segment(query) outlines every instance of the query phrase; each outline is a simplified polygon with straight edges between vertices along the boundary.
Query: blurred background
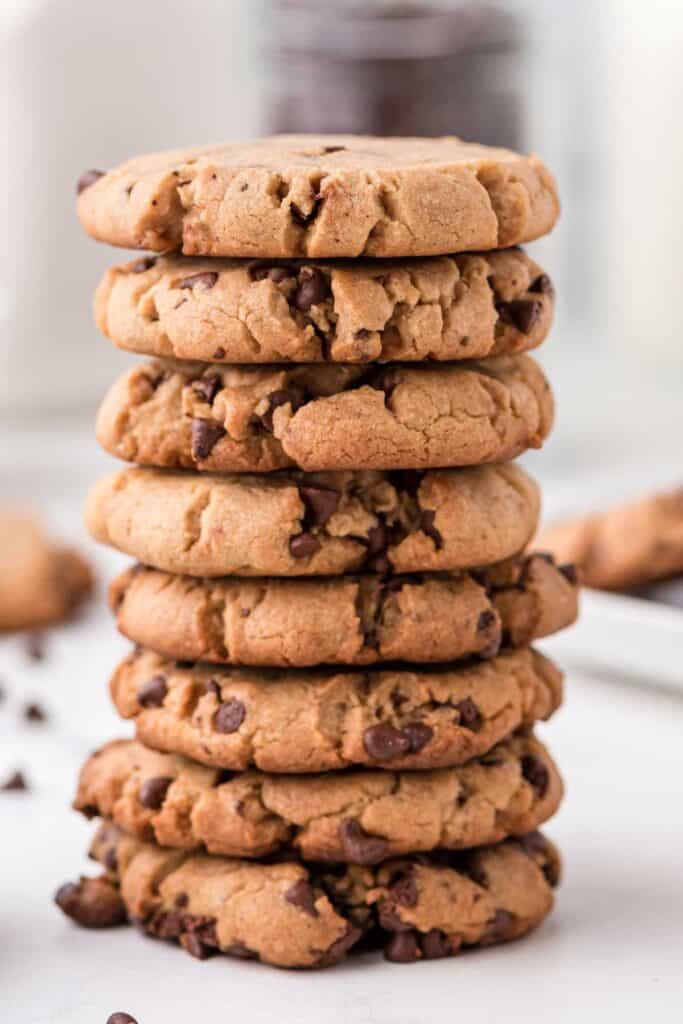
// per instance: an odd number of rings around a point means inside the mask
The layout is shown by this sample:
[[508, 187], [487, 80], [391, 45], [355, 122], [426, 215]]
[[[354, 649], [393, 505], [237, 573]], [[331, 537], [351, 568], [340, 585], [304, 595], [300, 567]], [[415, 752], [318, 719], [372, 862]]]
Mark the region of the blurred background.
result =
[[0, 475], [3, 490], [21, 490], [40, 468], [40, 487], [85, 487], [103, 462], [92, 437], [92, 417], [98, 401], [117, 372], [130, 360], [98, 336], [92, 322], [91, 295], [103, 269], [123, 255], [86, 239], [75, 220], [74, 182], [84, 167], [110, 167], [136, 152], [291, 130], [336, 130], [393, 134], [461, 134], [467, 138], [537, 150], [558, 177], [565, 215], [553, 236], [529, 248], [555, 279], [560, 302], [556, 330], [541, 354], [558, 396], [558, 424], [549, 447], [532, 461], [555, 503], [577, 498], [577, 473], [599, 488], [626, 474], [631, 489], [671, 479], [678, 470], [682, 415], [683, 349], [679, 336], [678, 238], [683, 219], [683, 196], [677, 172], [683, 147], [678, 98], [683, 90], [683, 6], [673, 0], [556, 3], [551, 0], [504, 2], [325, 2], [305, 0], [194, 0], [191, 18], [185, 0], [120, 0], [113, 7], [84, 0], [4, 0], [0, 12], [3, 136], [9, 141], [0, 190], [5, 239], [0, 274]]

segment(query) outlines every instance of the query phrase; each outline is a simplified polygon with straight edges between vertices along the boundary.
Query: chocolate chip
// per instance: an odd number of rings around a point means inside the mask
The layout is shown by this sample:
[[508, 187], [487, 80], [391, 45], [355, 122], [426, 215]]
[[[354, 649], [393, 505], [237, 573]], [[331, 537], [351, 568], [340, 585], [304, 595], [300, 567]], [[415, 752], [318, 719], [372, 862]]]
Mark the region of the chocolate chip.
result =
[[291, 538], [289, 544], [289, 549], [291, 556], [298, 559], [308, 557], [318, 552], [321, 548], [320, 542], [311, 534], [307, 532], [304, 532]]
[[152, 268], [156, 263], [156, 258], [152, 257], [144, 257], [128, 265], [128, 270], [130, 273], [137, 274], [142, 273]]
[[197, 396], [208, 404], [212, 404], [216, 395], [222, 386], [222, 381], [220, 376], [214, 372], [210, 374], [206, 374], [192, 383], [192, 390]]
[[197, 959], [204, 960], [215, 954], [215, 951], [208, 947], [197, 934], [190, 932], [179, 935], [179, 941], [183, 949]]
[[579, 583], [579, 573], [575, 565], [569, 563], [558, 566], [559, 571], [567, 580], [572, 586], [577, 586]]
[[347, 922], [345, 933], [339, 939], [335, 940], [318, 961], [319, 966], [330, 966], [339, 962], [350, 948], [360, 939], [363, 933], [361, 929]]
[[40, 661], [44, 659], [45, 655], [45, 645], [44, 636], [40, 631], [35, 631], [27, 634], [25, 642], [26, 653], [31, 660], [36, 661]]
[[313, 204], [310, 212], [306, 214], [294, 203], [290, 203], [290, 214], [294, 222], [301, 227], [307, 227], [318, 215], [321, 202], [323, 201], [323, 197], [320, 193], [316, 193], [313, 198]]
[[23, 715], [26, 721], [33, 723], [42, 723], [46, 721], [47, 715], [39, 704], [35, 703], [29, 703], [24, 706]]
[[139, 1024], [130, 1014], [123, 1012], [115, 1012], [108, 1017], [106, 1024]]
[[369, 557], [385, 551], [388, 541], [388, 534], [384, 524], [379, 524], [370, 528], [367, 535], [367, 550]]
[[319, 915], [315, 907], [315, 895], [312, 886], [304, 879], [300, 879], [285, 892], [284, 897], [287, 902], [300, 909], [309, 916], [314, 918]]
[[414, 497], [417, 496], [418, 490], [424, 476], [424, 472], [419, 470], [400, 470], [389, 473], [389, 479], [393, 486], [398, 490], [406, 493]]
[[192, 290], [197, 286], [201, 286], [202, 290], [209, 290], [214, 287], [218, 279], [218, 274], [215, 272], [201, 272], [182, 279], [176, 286], [179, 289], [188, 289]]
[[340, 496], [338, 492], [330, 489], [313, 487], [299, 487], [299, 494], [306, 507], [306, 517], [307, 525], [322, 526], [332, 517], [337, 510], [340, 500]]
[[477, 623], [477, 632], [483, 632], [489, 629], [496, 621], [496, 614], [491, 610], [484, 610], [479, 616]]
[[513, 915], [504, 909], [497, 909], [492, 920], [487, 925], [486, 932], [482, 939], [483, 944], [490, 942], [503, 940], [510, 937], [511, 927], [514, 922]]
[[221, 688], [218, 682], [214, 679], [209, 679], [203, 683], [203, 689], [205, 694], [212, 694], [220, 699], [221, 695]]
[[482, 716], [476, 704], [470, 697], [466, 697], [457, 703], [455, 706], [459, 714], [459, 724], [470, 731], [475, 732], [479, 731], [482, 725]]
[[214, 718], [214, 727], [217, 732], [224, 734], [231, 734], [237, 731], [245, 719], [246, 715], [246, 710], [244, 704], [238, 698], [233, 698], [221, 704], [215, 713]]
[[542, 760], [534, 754], [524, 754], [521, 759], [521, 767], [523, 776], [538, 792], [541, 798], [546, 794], [550, 779], [548, 768]]
[[221, 345], [215, 349], [213, 353], [212, 358], [216, 360], [222, 360], [226, 354], [226, 350]]
[[22, 772], [16, 771], [10, 775], [6, 781], [0, 786], [0, 791], [7, 792], [12, 792], [27, 791], [29, 787], [25, 777]]
[[446, 957], [452, 955], [452, 948], [451, 943], [446, 935], [438, 929], [434, 928], [429, 931], [420, 938], [420, 946], [425, 959], [434, 959]]
[[282, 389], [271, 393], [268, 397], [269, 405], [267, 411], [260, 416], [260, 421], [266, 430], [273, 432], [273, 413], [276, 408], [283, 405], [290, 404], [293, 414], [305, 403], [306, 399], [304, 392], [299, 389], [292, 388], [290, 389]]
[[285, 280], [295, 277], [296, 271], [294, 267], [288, 265], [274, 264], [270, 261], [260, 260], [250, 264], [248, 268], [249, 275], [252, 281], [260, 281], [266, 279], [270, 280], [277, 284]]
[[543, 306], [539, 300], [531, 299], [521, 299], [508, 302], [496, 302], [496, 309], [501, 321], [513, 327], [520, 332], [528, 335], [541, 317]]
[[117, 888], [110, 882], [105, 879], [97, 879], [81, 878], [78, 883], [67, 883], [59, 888], [55, 896], [55, 901], [64, 914], [85, 928], [106, 928], [123, 923], [126, 918], [125, 908]]
[[176, 895], [174, 901], [175, 908], [182, 909], [186, 908], [189, 902], [189, 898], [186, 892], [181, 892]]
[[383, 951], [386, 959], [392, 962], [403, 963], [409, 963], [416, 962], [419, 958], [419, 949], [417, 939], [415, 933], [411, 931], [394, 933]]
[[380, 837], [370, 835], [365, 831], [357, 820], [351, 818], [342, 822], [339, 828], [339, 837], [346, 857], [350, 862], [363, 865], [370, 865], [378, 863], [385, 857], [388, 849], [388, 844], [386, 840]]
[[168, 790], [173, 781], [172, 777], [158, 776], [160, 777], [154, 777], [143, 782], [138, 791], [138, 799], [142, 806], [151, 810], [158, 810], [162, 805]]
[[406, 724], [401, 730], [401, 735], [407, 738], [409, 745], [409, 753], [416, 753], [422, 750], [433, 737], [433, 729], [429, 726], [420, 722], [412, 722]]
[[234, 942], [224, 949], [223, 952], [228, 955], [242, 959], [257, 959], [258, 955], [257, 953], [247, 947], [244, 943], [238, 942]]
[[363, 745], [369, 756], [378, 760], [389, 760], [395, 757], [404, 755], [411, 750], [411, 741], [409, 737], [390, 724], [385, 722], [366, 729], [363, 738]]
[[299, 276], [299, 285], [293, 299], [294, 306], [301, 312], [308, 312], [312, 306], [320, 304], [331, 294], [329, 284], [325, 275], [320, 269], [313, 267], [303, 267]]
[[162, 706], [168, 691], [166, 680], [163, 675], [156, 675], [142, 684], [137, 691], [137, 698], [138, 702], [141, 706], [146, 708]]
[[424, 510], [421, 515], [420, 522], [420, 529], [434, 541], [436, 550], [440, 550], [443, 546], [443, 540], [441, 535], [435, 526], [435, 516], [436, 514], [434, 510]]
[[102, 177], [104, 176], [105, 172], [93, 169], [90, 169], [82, 173], [77, 182], [76, 189], [77, 196], [79, 195]]
[[534, 293], [539, 293], [554, 296], [554, 288], [550, 277], [544, 273], [535, 279], [529, 286], [528, 291]]
[[118, 861], [116, 847], [111, 847], [106, 852], [103, 859], [104, 866], [111, 872], [116, 872], [118, 869]]
[[199, 418], [193, 418], [191, 426], [192, 456], [197, 461], [205, 460], [209, 456], [215, 445], [226, 433], [225, 428], [220, 424], [213, 421]]
[[418, 899], [418, 889], [415, 880], [410, 873], [399, 878], [391, 887], [391, 893], [394, 900], [401, 905], [407, 907], [413, 907], [417, 905]]
[[346, 151], [346, 146], [324, 146], [323, 149], [323, 154], [330, 154], [341, 151]]

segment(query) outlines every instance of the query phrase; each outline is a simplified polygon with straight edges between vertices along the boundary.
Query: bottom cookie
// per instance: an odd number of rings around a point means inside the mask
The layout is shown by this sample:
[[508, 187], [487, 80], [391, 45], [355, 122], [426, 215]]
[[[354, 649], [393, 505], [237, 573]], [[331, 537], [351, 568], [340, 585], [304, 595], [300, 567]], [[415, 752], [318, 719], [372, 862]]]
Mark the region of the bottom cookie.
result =
[[386, 959], [405, 963], [454, 955], [466, 948], [513, 940], [537, 927], [553, 907], [552, 890], [559, 880], [559, 857], [553, 845], [538, 832], [462, 854], [444, 854], [395, 859], [374, 867], [306, 865], [295, 859], [261, 863], [168, 850], [130, 838], [108, 823], [97, 831], [90, 853], [106, 868], [106, 875], [61, 886], [55, 900], [66, 915], [85, 927], [106, 927], [128, 919], [150, 936], [179, 942], [187, 952], [201, 959], [218, 952], [282, 967], [324, 967], [340, 962], [350, 949], [383, 948]]

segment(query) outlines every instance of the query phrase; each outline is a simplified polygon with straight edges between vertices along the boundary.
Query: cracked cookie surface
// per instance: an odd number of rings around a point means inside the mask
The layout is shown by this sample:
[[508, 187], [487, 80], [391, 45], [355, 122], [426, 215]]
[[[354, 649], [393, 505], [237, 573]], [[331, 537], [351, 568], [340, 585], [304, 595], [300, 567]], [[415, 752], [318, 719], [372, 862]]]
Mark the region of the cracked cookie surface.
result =
[[109, 172], [87, 171], [78, 182], [78, 212], [83, 227], [94, 238], [117, 246], [163, 251], [180, 250], [186, 255], [245, 257], [399, 257], [502, 248], [537, 238], [551, 230], [560, 214], [554, 178], [537, 157], [465, 142], [454, 137], [387, 139], [351, 136], [282, 135], [250, 141], [137, 156]]
[[107, 451], [125, 460], [163, 468], [191, 468], [212, 472], [268, 472], [293, 466], [308, 471], [454, 467], [508, 461], [531, 447], [540, 448], [553, 423], [553, 397], [544, 375], [534, 359], [524, 355], [494, 358], [478, 363], [453, 363], [425, 366], [397, 365], [367, 368], [359, 365], [305, 365], [293, 367], [228, 367], [155, 360], [130, 369], [113, 386], [99, 409], [97, 439]]
[[110, 682], [113, 703], [122, 717], [135, 720], [137, 739], [153, 749], [182, 755], [209, 766], [241, 771], [254, 766], [264, 771], [294, 773], [330, 771], [357, 765], [414, 770], [450, 767], [482, 755], [517, 730], [551, 716], [562, 700], [562, 675], [552, 662], [529, 647], [468, 666], [412, 670], [404, 666], [362, 671], [310, 669], [240, 669], [172, 661], [144, 649], [135, 651], [118, 666]]
[[178, 942], [199, 960], [218, 952], [284, 967], [325, 967], [339, 962], [351, 948], [383, 948], [386, 959], [406, 963], [455, 955], [466, 948], [517, 939], [541, 923], [553, 906], [553, 890], [560, 878], [560, 859], [555, 847], [538, 832], [466, 853], [394, 859], [377, 866], [307, 866], [296, 860], [263, 863], [168, 850], [132, 839], [107, 822], [97, 831], [90, 854], [107, 869], [101, 879], [84, 879], [60, 889], [55, 901], [71, 919], [86, 926], [98, 902], [106, 905], [101, 916], [117, 924], [124, 915], [150, 936]]
[[501, 644], [520, 647], [571, 624], [577, 615], [578, 589], [570, 567], [557, 567], [552, 560], [536, 554], [465, 574], [381, 577], [376, 574], [324, 579], [267, 579], [257, 582], [242, 578], [203, 579], [173, 575], [139, 565], [125, 571], [110, 585], [110, 603], [120, 631], [135, 643], [172, 658], [215, 663], [301, 667], [323, 664], [370, 664], [384, 661], [447, 662], [474, 656], [488, 659], [498, 653]]
[[183, 473], [145, 468], [126, 469], [101, 480], [90, 493], [85, 508], [86, 525], [94, 537], [156, 569], [195, 576], [285, 576], [334, 575], [361, 569], [378, 573], [454, 570], [485, 566], [520, 553], [535, 532], [539, 511], [539, 488], [518, 466], [506, 464], [454, 470], [388, 473], [375, 472], [302, 474], [294, 472], [257, 477]]
[[201, 259], [166, 256], [141, 258], [107, 270], [95, 294], [95, 318], [101, 331], [123, 349], [151, 356], [208, 362], [240, 363], [413, 361], [473, 359], [532, 350], [546, 338], [553, 320], [554, 296], [551, 280], [522, 250], [513, 249], [485, 254], [464, 254], [407, 261], [377, 261], [324, 263]]
[[74, 807], [88, 816], [108, 818], [130, 835], [166, 847], [203, 851], [218, 855], [254, 858], [267, 856], [292, 845], [304, 860], [374, 864], [394, 856], [440, 849], [463, 849], [488, 844], [535, 830], [557, 810], [562, 796], [562, 781], [548, 751], [532, 736], [518, 736], [499, 744], [483, 757], [456, 768], [427, 772], [356, 771], [299, 776], [273, 775], [251, 772], [228, 775], [220, 770], [203, 767], [180, 756], [155, 752], [132, 740], [112, 741], [88, 758], [81, 771]]

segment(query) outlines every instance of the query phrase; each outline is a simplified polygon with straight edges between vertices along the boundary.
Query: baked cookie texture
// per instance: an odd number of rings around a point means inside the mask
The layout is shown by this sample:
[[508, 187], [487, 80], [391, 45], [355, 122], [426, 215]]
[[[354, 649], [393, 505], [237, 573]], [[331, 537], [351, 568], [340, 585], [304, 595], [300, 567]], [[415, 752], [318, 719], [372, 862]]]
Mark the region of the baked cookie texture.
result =
[[359, 764], [401, 770], [424, 770], [454, 766], [487, 753], [493, 746], [519, 729], [551, 716], [562, 700], [562, 675], [552, 662], [530, 647], [467, 666], [412, 669], [404, 666], [364, 671], [321, 669], [242, 669], [176, 662], [146, 650], [138, 650], [122, 661], [111, 679], [110, 690], [114, 705], [123, 718], [135, 720], [137, 739], [155, 750], [181, 754], [207, 766], [242, 771], [252, 767], [271, 772], [296, 773], [333, 771]]
[[0, 632], [41, 627], [67, 619], [91, 592], [94, 584], [91, 568], [84, 558], [73, 549], [61, 546], [51, 540], [38, 523], [27, 511], [9, 508], [0, 509], [0, 563], [2, 570], [0, 577]]
[[559, 216], [559, 202], [553, 177], [536, 156], [522, 156], [511, 151], [467, 143], [454, 137], [394, 139], [350, 136], [283, 135], [254, 141], [171, 151], [137, 157], [108, 172], [86, 172], [79, 182], [78, 214], [85, 230], [94, 238], [115, 245], [159, 252], [181, 250], [185, 255], [220, 257], [402, 257], [497, 249], [533, 240], [550, 231]]
[[377, 472], [222, 476], [130, 468], [101, 480], [86, 501], [85, 522], [94, 538], [124, 552], [145, 564], [168, 572], [210, 577], [229, 575], [256, 576], [335, 575], [361, 569], [379, 572], [422, 572], [465, 569], [492, 564], [519, 553], [535, 533], [539, 512], [539, 492], [536, 484], [514, 464], [416, 473], [383, 473]]
[[258, 582], [243, 578], [200, 579], [174, 575], [137, 565], [118, 576], [110, 586], [109, 599], [120, 631], [135, 643], [172, 658], [217, 663], [301, 668], [321, 664], [371, 664], [384, 661], [447, 662], [471, 657], [488, 658], [496, 655], [502, 645], [520, 647], [571, 624], [577, 616], [578, 589], [572, 568], [537, 554], [466, 573], [382, 578], [376, 574], [321, 579], [266, 579]]
[[534, 546], [554, 553], [560, 558], [571, 559], [577, 566], [583, 583], [591, 587], [608, 590], [629, 590], [683, 573], [683, 487], [614, 507], [603, 512], [569, 521], [542, 531], [534, 542]]
[[563, 784], [548, 751], [532, 736], [518, 736], [503, 742], [483, 757], [456, 768], [427, 772], [362, 771], [293, 776], [249, 772], [231, 775], [195, 763], [177, 755], [157, 753], [132, 740], [111, 741], [87, 760], [81, 772], [74, 807], [86, 815], [109, 818], [129, 835], [167, 847], [234, 857], [261, 858], [292, 846], [304, 860], [374, 864], [394, 856], [440, 849], [456, 850], [495, 843], [511, 835], [522, 835], [536, 829], [559, 808]]
[[553, 423], [553, 397], [544, 375], [533, 358], [523, 355], [463, 364], [443, 364], [431, 367], [403, 365], [366, 368], [359, 365], [315, 365], [248, 368], [156, 361], [132, 368], [115, 383], [99, 409], [97, 439], [107, 451], [130, 462], [165, 468], [189, 468], [217, 472], [266, 472], [295, 466], [307, 471], [380, 469], [419, 469], [476, 465], [510, 460], [531, 447], [540, 448]]
[[83, 879], [60, 889], [55, 902], [74, 920], [87, 926], [99, 901], [105, 907], [99, 919], [118, 923], [123, 915], [152, 937], [179, 942], [187, 952], [201, 959], [218, 952], [282, 967], [321, 968], [341, 961], [351, 948], [383, 948], [386, 959], [405, 963], [451, 956], [471, 946], [488, 945], [518, 938], [538, 926], [553, 907], [553, 888], [559, 881], [560, 861], [554, 846], [538, 832], [464, 854], [455, 853], [390, 860], [378, 866], [308, 866], [295, 859], [262, 863], [164, 849], [129, 837], [110, 824], [103, 825], [95, 836], [90, 854], [106, 868], [101, 879]]
[[177, 256], [144, 257], [107, 270], [95, 295], [95, 317], [101, 332], [125, 350], [158, 357], [241, 364], [333, 361], [345, 363], [474, 359], [522, 352], [539, 346], [550, 331], [554, 308], [554, 291], [549, 276], [519, 248], [483, 254], [463, 254], [412, 260], [333, 262], [215, 260]]

